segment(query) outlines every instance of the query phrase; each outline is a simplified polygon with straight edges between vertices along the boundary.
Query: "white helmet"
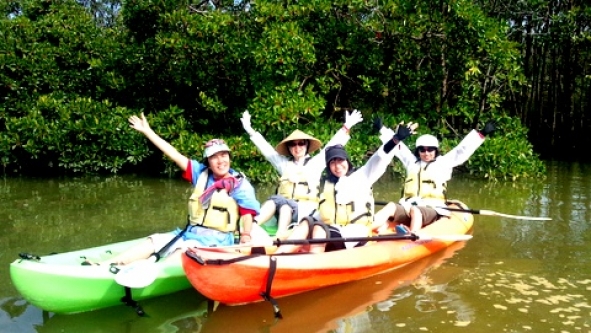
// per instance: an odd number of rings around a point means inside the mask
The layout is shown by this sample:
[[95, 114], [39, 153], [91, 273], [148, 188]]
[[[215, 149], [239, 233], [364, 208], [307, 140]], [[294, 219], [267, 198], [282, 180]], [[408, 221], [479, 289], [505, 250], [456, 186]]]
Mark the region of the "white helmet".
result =
[[417, 148], [421, 146], [426, 147], [434, 147], [439, 148], [439, 143], [438, 139], [434, 136], [429, 134], [425, 134], [417, 138], [415, 146]]

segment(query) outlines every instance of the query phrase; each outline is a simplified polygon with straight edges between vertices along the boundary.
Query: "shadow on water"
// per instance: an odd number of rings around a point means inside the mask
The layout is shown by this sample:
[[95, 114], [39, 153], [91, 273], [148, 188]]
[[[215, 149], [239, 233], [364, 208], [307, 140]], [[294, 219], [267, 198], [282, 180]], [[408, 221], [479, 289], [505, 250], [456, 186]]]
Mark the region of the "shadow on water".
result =
[[37, 333], [138, 333], [159, 332], [163, 333], [172, 332], [200, 332], [202, 324], [202, 318], [207, 310], [207, 303], [202, 296], [191, 289], [161, 297], [143, 301], [141, 303], [147, 315], [141, 318], [130, 307], [118, 306], [96, 311], [67, 315], [60, 315], [39, 311], [34, 311], [38, 317], [34, 325]]

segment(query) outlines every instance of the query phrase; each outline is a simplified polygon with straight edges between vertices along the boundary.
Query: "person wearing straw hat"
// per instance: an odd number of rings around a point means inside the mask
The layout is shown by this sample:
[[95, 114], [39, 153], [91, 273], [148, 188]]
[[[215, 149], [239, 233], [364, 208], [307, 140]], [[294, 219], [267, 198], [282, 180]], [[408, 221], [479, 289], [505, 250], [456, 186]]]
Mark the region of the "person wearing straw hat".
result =
[[[321, 141], [310, 135], [299, 130], [294, 131], [273, 148], [261, 134], [253, 129], [251, 125], [251, 116], [246, 110], [241, 117], [241, 121], [245, 130], [256, 147], [278, 172], [280, 177], [276, 193], [268, 198], [262, 205], [260, 212], [255, 218], [255, 223], [263, 224], [269, 221], [275, 215], [277, 219], [278, 227], [276, 236], [281, 239], [285, 239], [289, 235], [291, 223], [296, 223], [303, 217], [313, 214], [318, 206], [318, 194], [321, 175], [325, 165], [324, 152]], [[345, 121], [343, 126], [331, 139], [327, 145], [346, 144], [350, 138], [349, 133], [351, 128], [363, 120], [361, 113], [357, 110], [345, 113]], [[321, 151], [312, 158], [311, 154], [317, 150]]]
[[[390, 219], [402, 227], [397, 227], [399, 233], [411, 232], [416, 233], [422, 228], [434, 222], [442, 216], [448, 216], [450, 212], [444, 209], [433, 207], [445, 207], [447, 200], [447, 183], [452, 177], [453, 169], [467, 161], [482, 144], [487, 136], [494, 132], [496, 128], [493, 121], [488, 121], [482, 130], [473, 129], [459, 144], [446, 154], [440, 154], [439, 140], [435, 136], [428, 134], [421, 135], [417, 138], [414, 151], [410, 150], [406, 144], [401, 143], [395, 151], [395, 155], [402, 163], [406, 171], [406, 178], [403, 190], [403, 196], [398, 203], [391, 202], [385, 207], [393, 207], [394, 213]], [[381, 119], [374, 120], [374, 130], [379, 131], [381, 141], [386, 140], [394, 131], [382, 125]]]
[[[391, 211], [382, 209], [378, 213], [374, 213], [375, 206], [372, 188], [373, 184], [383, 175], [394, 156], [394, 149], [403, 140], [412, 135], [418, 126], [414, 123], [400, 125], [395, 134], [376, 151], [363, 166], [357, 169], [353, 167], [348, 154], [342, 145], [328, 146], [325, 150], [326, 176], [322, 186], [318, 211], [312, 216], [307, 218], [295, 227], [288, 239], [359, 237], [371, 236], [376, 225], [381, 225], [391, 215]], [[305, 245], [281, 245], [275, 253], [289, 253], [304, 251], [315, 253], [337, 250], [365, 245], [361, 243], [345, 242], [328, 242], [324, 243]]]

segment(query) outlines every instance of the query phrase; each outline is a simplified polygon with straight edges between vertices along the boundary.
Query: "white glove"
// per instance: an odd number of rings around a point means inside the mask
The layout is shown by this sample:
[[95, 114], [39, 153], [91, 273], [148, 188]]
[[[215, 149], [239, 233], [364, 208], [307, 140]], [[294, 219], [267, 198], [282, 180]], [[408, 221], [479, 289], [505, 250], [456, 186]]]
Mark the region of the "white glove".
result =
[[384, 126], [379, 130], [380, 135], [379, 137], [381, 142], [384, 144], [389, 141], [391, 140], [395, 133], [393, 130], [385, 126]]
[[346, 114], [344, 126], [348, 129], [350, 129], [355, 125], [364, 120], [363, 119], [361, 112], [360, 112], [356, 109], [351, 112], [347, 112]]
[[251, 136], [255, 134], [256, 133], [254, 129], [251, 126], [251, 117], [248, 111], [249, 110], [246, 110], [240, 119], [242, 123], [244, 130]]

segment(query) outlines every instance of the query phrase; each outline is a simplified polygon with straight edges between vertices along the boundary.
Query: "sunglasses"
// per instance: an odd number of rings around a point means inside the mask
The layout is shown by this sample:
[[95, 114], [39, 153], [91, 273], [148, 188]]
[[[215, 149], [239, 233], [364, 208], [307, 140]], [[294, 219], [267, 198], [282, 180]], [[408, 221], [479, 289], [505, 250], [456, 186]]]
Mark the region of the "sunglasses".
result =
[[438, 149], [435, 147], [429, 147], [419, 146], [418, 149], [418, 151], [423, 153], [426, 152], [432, 152]]
[[226, 144], [224, 140], [220, 139], [211, 139], [213, 140], [209, 140], [205, 145], [205, 148], [207, 148], [211, 147], [215, 145], [222, 145]]
[[306, 141], [289, 141], [287, 144], [288, 147], [300, 146], [304, 146], [306, 145]]

